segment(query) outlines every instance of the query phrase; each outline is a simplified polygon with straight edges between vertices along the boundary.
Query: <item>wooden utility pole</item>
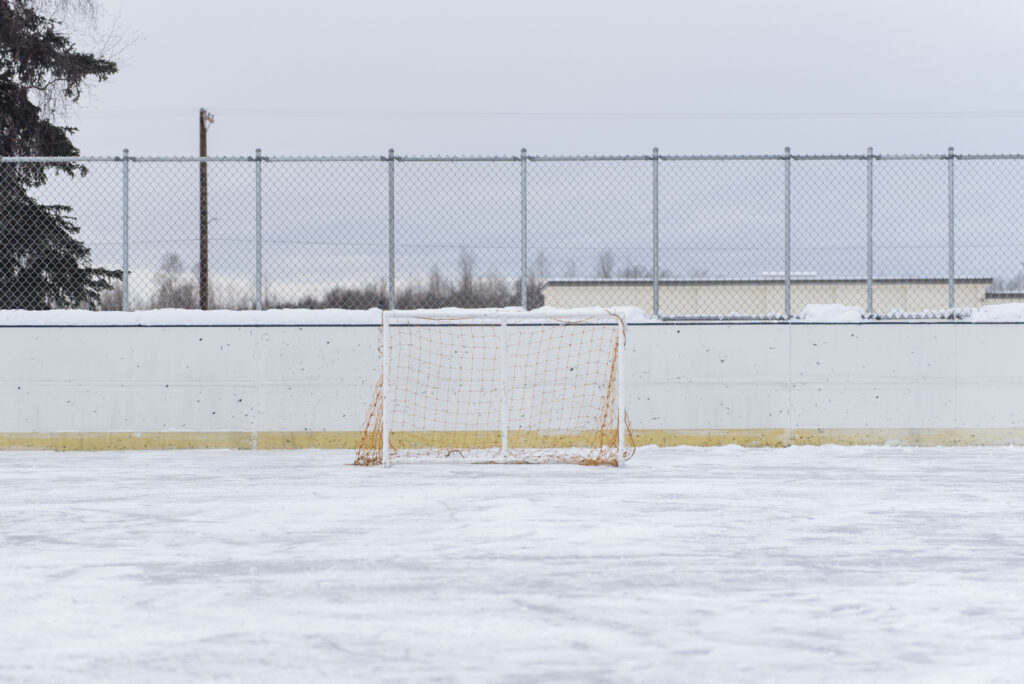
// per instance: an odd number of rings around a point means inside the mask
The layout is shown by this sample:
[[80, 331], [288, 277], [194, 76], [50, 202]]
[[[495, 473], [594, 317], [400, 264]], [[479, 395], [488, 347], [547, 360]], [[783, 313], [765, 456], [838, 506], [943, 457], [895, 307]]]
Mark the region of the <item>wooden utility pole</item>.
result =
[[[199, 305], [201, 310], [209, 310], [208, 250], [208, 186], [207, 165], [206, 161], [200, 161], [200, 236], [199, 283]], [[199, 116], [200, 131], [199, 156], [204, 160], [207, 156], [207, 130], [214, 120], [214, 116], [204, 109], [200, 109]]]

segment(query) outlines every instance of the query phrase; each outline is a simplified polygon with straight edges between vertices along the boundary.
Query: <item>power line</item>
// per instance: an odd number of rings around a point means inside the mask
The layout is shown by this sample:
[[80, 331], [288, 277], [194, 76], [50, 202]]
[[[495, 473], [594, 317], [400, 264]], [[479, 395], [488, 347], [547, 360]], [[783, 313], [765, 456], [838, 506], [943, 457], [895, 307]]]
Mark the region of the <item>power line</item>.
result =
[[[217, 107], [222, 116], [246, 118], [401, 119], [444, 120], [457, 119], [610, 120], [726, 120], [753, 121], [790, 120], [847, 120], [998, 119], [1024, 118], [1024, 110], [903, 111], [740, 112], [733, 111], [705, 112], [550, 111], [450, 110], [363, 110], [243, 108]], [[157, 118], [193, 115], [193, 108], [162, 108], [84, 111], [78, 113], [77, 117], [90, 119]]]

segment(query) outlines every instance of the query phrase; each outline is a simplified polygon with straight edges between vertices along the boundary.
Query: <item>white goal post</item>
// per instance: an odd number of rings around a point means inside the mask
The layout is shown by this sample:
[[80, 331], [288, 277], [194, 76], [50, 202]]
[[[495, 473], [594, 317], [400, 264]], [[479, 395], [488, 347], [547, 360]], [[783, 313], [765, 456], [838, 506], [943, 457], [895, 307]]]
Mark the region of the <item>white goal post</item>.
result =
[[366, 419], [356, 464], [389, 466], [394, 459], [521, 463], [556, 462], [619, 466], [633, 453], [623, 398], [626, 324], [624, 315], [613, 309], [589, 310], [493, 311], [489, 310], [383, 311], [380, 341], [381, 375]]

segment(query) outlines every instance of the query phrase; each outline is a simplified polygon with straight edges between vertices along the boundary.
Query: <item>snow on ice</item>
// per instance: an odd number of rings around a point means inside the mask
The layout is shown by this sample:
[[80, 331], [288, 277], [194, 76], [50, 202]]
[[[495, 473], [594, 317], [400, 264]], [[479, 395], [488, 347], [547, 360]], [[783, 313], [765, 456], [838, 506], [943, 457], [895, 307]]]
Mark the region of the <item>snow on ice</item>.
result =
[[80, 453], [0, 452], [0, 681], [35, 682], [76, 681], [676, 681], [755, 682], [883, 681], [1016, 682], [1024, 670], [1024, 448], [804, 447], [772, 450], [731, 448], [642, 449], [625, 468], [432, 464], [359, 469], [348, 465], [352, 452], [259, 452], [215, 451]]

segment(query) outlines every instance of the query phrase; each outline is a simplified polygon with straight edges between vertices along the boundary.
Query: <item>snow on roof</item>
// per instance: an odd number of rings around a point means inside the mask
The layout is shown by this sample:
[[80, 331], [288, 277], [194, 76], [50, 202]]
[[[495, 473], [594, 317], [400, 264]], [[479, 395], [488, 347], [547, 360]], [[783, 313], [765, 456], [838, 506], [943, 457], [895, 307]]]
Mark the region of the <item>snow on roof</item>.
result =
[[[784, 282], [784, 275], [760, 275], [748, 277], [661, 278], [658, 283], [662, 286], [682, 285], [749, 284], [765, 283], [780, 284]], [[545, 282], [542, 287], [574, 285], [643, 285], [648, 287], [652, 286], [652, 278], [576, 278], [552, 279]], [[794, 275], [790, 278], [791, 282], [812, 283], [866, 283], [866, 277], [826, 277], [815, 275]], [[894, 277], [876, 277], [872, 279], [874, 283], [906, 283], [929, 284], [948, 283], [948, 278], [940, 277], [892, 276]], [[990, 277], [956, 277], [954, 283], [991, 284], [994, 278]]]

